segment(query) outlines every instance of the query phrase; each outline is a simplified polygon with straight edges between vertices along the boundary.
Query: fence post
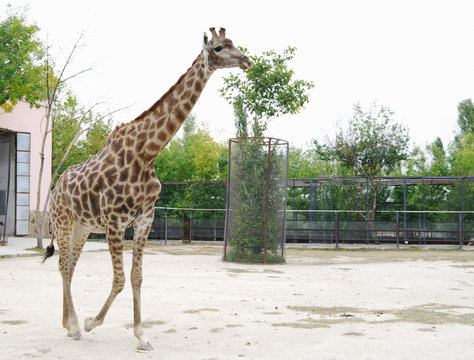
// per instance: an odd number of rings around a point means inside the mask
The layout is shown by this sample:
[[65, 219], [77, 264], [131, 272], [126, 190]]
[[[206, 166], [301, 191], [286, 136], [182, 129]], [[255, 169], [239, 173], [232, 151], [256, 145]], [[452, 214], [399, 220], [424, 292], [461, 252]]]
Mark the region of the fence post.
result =
[[336, 212], [335, 215], [335, 231], [336, 245], [336, 249], [338, 249], [339, 233], [339, 227], [338, 212]]
[[425, 194], [425, 177], [422, 178], [423, 182], [422, 194], [423, 198], [423, 234], [424, 244], [426, 244], [426, 237], [427, 233], [426, 228], [426, 217]]
[[[295, 190], [294, 185], [293, 183], [292, 194], [292, 208], [293, 212], [292, 213], [293, 221], [292, 225], [293, 229], [296, 229], [297, 224], [296, 223], [296, 215], [297, 217], [295, 210]], [[293, 243], [296, 243], [296, 230], [292, 230], [293, 232]]]
[[408, 236], [406, 229], [407, 231], [407, 195], [406, 178], [403, 178], [403, 204], [404, 210], [403, 208], [404, 214], [404, 240], [407, 241], [407, 234]]
[[194, 218], [193, 216], [194, 210], [191, 210], [190, 213], [190, 219], [189, 228], [190, 226], [189, 233], [189, 242], [191, 243], [193, 239]]
[[167, 245], [168, 230], [167, 213], [167, 209], [165, 206], [165, 245]]
[[400, 212], [396, 211], [396, 242], [397, 250], [399, 250], [399, 229], [400, 231], [399, 224], [399, 213]]
[[372, 234], [371, 234], [370, 230], [369, 219], [369, 192], [368, 179], [366, 176], [365, 180], [366, 200], [366, 244], [368, 245]]
[[463, 214], [464, 208], [464, 178], [461, 178], [460, 184], [461, 192], [461, 207], [460, 220], [459, 218], [460, 224], [459, 223], [460, 231], [460, 239], [461, 237], [460, 245], [461, 250], [463, 246], [463, 240], [464, 236], [463, 232], [464, 220], [464, 212]]
[[264, 209], [264, 264], [267, 264], [267, 247], [268, 227], [268, 211], [269, 194], [271, 174], [270, 175], [271, 159], [271, 152], [272, 138], [269, 138], [268, 141], [267, 165], [266, 174], [265, 200]]
[[312, 238], [313, 232], [311, 229], [313, 228], [313, 211], [312, 213], [313, 207], [313, 179], [310, 179], [310, 183], [309, 202], [309, 211], [310, 209], [309, 216], [309, 224], [310, 228], [309, 233], [309, 238], [308, 242], [311, 243], [313, 242]]

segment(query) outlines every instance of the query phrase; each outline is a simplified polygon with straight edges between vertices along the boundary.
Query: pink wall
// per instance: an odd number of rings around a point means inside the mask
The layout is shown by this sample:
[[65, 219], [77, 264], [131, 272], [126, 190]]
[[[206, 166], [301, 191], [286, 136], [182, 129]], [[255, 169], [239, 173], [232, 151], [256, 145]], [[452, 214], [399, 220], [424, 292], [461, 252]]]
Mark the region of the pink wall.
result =
[[[30, 108], [29, 104], [25, 102], [19, 102], [15, 107], [11, 113], [5, 113], [0, 108], [0, 129], [6, 129], [14, 132], [31, 133], [30, 164], [30, 210], [36, 210], [38, 182], [40, 163], [40, 155], [42, 139], [42, 133], [44, 133], [45, 121], [45, 114], [46, 108], [42, 106], [38, 109], [34, 108]], [[41, 190], [40, 210], [42, 210], [46, 199], [47, 193], [51, 179], [52, 142], [51, 138], [51, 134], [49, 131], [45, 146], [45, 159], [42, 179]]]

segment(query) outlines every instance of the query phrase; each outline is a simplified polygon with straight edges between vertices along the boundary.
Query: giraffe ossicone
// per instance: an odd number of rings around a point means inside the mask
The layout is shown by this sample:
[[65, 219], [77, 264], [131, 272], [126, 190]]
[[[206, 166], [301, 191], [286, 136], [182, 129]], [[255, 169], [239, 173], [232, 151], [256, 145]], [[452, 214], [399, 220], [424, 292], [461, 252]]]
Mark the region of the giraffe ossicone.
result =
[[91, 232], [105, 233], [113, 266], [113, 278], [112, 289], [102, 308], [96, 316], [85, 320], [84, 328], [87, 332], [102, 324], [107, 313], [115, 298], [125, 286], [125, 276], [123, 268], [123, 238], [126, 227], [134, 226], [133, 253], [131, 281], [133, 291], [134, 331], [140, 350], [151, 350], [152, 346], [144, 334], [141, 322], [141, 294], [143, 250], [154, 218], [154, 207], [161, 190], [161, 185], [155, 172], [153, 161], [176, 133], [195, 105], [208, 80], [216, 69], [236, 67], [248, 70], [252, 65], [249, 59], [226, 36], [222, 27], [217, 35], [215, 28], [210, 28], [212, 39], [204, 33], [202, 50], [191, 66], [161, 98], [133, 121], [117, 126], [109, 136], [106, 143], [99, 152], [84, 162], [69, 168], [59, 178], [52, 195], [50, 205], [52, 239], [44, 259], [53, 255], [53, 243], [56, 238], [59, 250], [59, 267], [63, 284], [63, 327], [68, 330], [68, 335], [78, 340], [82, 337], [71, 294], [71, 283], [75, 267], [85, 242]]

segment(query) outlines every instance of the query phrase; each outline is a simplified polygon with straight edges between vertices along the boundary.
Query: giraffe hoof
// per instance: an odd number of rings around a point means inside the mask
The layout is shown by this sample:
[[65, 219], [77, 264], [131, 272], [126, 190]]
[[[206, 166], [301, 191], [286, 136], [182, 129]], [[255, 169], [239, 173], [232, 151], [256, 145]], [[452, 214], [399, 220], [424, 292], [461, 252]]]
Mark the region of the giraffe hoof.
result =
[[84, 330], [87, 332], [89, 332], [98, 325], [93, 317], [89, 317], [84, 320]]
[[75, 331], [77, 332], [72, 333], [74, 332], [68, 332], [67, 336], [72, 338], [77, 341], [78, 340], [80, 340], [82, 336], [80, 331]]
[[147, 341], [143, 343], [138, 345], [137, 348], [137, 350], [144, 351], [152, 351], [153, 349], [152, 344], [151, 346], [150, 342]]

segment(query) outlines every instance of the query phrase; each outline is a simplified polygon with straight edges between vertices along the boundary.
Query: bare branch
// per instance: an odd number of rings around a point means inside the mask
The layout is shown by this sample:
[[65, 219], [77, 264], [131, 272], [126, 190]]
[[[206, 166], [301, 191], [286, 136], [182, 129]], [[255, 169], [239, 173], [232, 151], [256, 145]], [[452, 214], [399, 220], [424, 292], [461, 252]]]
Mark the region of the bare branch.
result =
[[58, 81], [58, 84], [60, 84], [64, 83], [73, 78], [77, 77], [79, 75], [92, 70], [94, 68], [92, 67], [85, 69], [74, 74], [60, 81]]
[[[52, 102], [48, 102], [52, 108], [52, 103], [56, 98], [56, 93], [58, 92], [59, 86], [65, 82], [66, 80], [76, 76], [80, 73], [85, 72], [91, 70], [89, 69], [85, 70], [78, 73], [65, 79], [63, 79], [64, 74], [67, 68], [71, 63], [74, 55], [76, 51], [80, 46], [80, 42], [84, 36], [84, 32], [82, 32], [78, 37], [71, 50], [59, 74], [57, 82], [54, 87], [52, 91], [52, 95], [50, 99], [52, 99]], [[48, 93], [49, 95], [49, 90]]]

